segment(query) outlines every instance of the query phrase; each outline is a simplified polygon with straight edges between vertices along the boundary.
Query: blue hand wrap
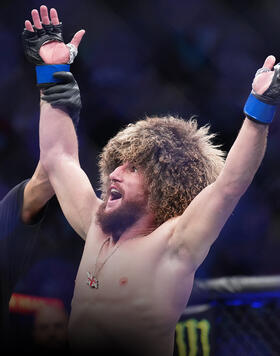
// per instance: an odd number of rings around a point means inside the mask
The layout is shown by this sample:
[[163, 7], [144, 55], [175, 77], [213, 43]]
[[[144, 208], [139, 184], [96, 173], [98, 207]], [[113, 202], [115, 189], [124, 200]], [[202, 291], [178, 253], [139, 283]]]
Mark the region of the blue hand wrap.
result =
[[277, 107], [276, 105], [272, 105], [270, 104], [264, 103], [259, 100], [252, 94], [250, 94], [245, 104], [244, 108], [244, 112], [246, 116], [254, 121], [265, 124], [270, 124], [273, 120], [274, 115], [276, 111]]
[[37, 82], [38, 86], [43, 86], [47, 84], [50, 84], [59, 82], [62, 80], [53, 77], [53, 73], [57, 72], [64, 71], [70, 72], [70, 64], [55, 64], [53, 65], [37, 65], [36, 68], [36, 72]]

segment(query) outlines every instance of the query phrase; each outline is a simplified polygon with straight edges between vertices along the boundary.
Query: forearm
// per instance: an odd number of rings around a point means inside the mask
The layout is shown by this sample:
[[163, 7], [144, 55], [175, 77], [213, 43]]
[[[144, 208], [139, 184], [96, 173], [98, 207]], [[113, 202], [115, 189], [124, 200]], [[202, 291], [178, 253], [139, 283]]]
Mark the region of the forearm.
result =
[[231, 149], [228, 154], [224, 167], [216, 182], [220, 189], [224, 189], [226, 195], [235, 197], [241, 196], [246, 190], [250, 184], [256, 172], [260, 165], [264, 155], [266, 147], [268, 130], [268, 125], [258, 124], [246, 118], [244, 121], [239, 133]]
[[40, 125], [39, 129], [41, 157], [41, 161], [48, 175], [51, 184], [65, 216], [68, 221], [73, 228], [81, 237], [85, 239], [92, 219], [92, 213], [97, 207], [99, 203], [88, 178], [81, 168], [79, 163], [78, 154], [78, 145], [76, 133], [73, 123], [69, 116], [62, 110], [53, 108], [49, 103], [43, 103], [41, 106]]
[[64, 111], [54, 108], [45, 101], [41, 101], [40, 123], [39, 127], [40, 147], [40, 159], [42, 164], [48, 175], [50, 175], [53, 170], [57, 169], [56, 166], [60, 164], [63, 157], [66, 157], [78, 163], [78, 143], [75, 129], [72, 121]]
[[35, 221], [39, 213], [48, 201], [54, 194], [54, 192], [46, 174], [40, 162], [39, 162], [33, 175], [30, 180], [25, 187], [24, 191], [24, 195], [22, 211], [21, 215], [23, 223], [31, 223]]

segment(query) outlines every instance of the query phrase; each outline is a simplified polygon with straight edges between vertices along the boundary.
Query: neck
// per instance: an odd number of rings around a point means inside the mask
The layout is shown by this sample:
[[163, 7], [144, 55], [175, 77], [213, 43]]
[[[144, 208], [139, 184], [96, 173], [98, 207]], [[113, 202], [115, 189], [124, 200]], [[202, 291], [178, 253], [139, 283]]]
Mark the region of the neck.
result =
[[121, 238], [121, 240], [125, 240], [148, 235], [156, 229], [154, 222], [153, 215], [149, 214], [142, 217], [130, 227], [128, 228], [124, 231], [117, 231], [112, 233], [112, 238], [114, 243], [117, 243]]

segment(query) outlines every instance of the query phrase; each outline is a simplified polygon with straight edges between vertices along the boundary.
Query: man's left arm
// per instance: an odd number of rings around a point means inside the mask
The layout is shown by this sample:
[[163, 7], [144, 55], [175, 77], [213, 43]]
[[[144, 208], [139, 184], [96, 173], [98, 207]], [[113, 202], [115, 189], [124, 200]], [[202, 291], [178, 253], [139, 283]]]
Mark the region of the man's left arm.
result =
[[[267, 122], [262, 121], [267, 119], [267, 112], [260, 111], [258, 114], [260, 121], [248, 114], [245, 109], [246, 117], [235, 141], [229, 152], [223, 169], [215, 182], [210, 185], [197, 195], [181, 216], [177, 218], [177, 223], [174, 232], [169, 241], [169, 251], [178, 256], [184, 261], [189, 261], [188, 265], [191, 270], [195, 270], [202, 262], [206, 256], [212, 244], [218, 236], [225, 223], [233, 211], [242, 195], [244, 194], [252, 181], [260, 165], [264, 155], [266, 147], [268, 128]], [[263, 67], [268, 70], [256, 77], [253, 83], [253, 91], [258, 97], [267, 92], [273, 81], [272, 76], [276, 74], [272, 70], [276, 59], [272, 56], [268, 56]], [[258, 111], [254, 106], [251, 112]]]
[[39, 160], [39, 162], [34, 173], [31, 178], [26, 185], [24, 190], [23, 201], [21, 216], [22, 221], [26, 224], [31, 224], [38, 221], [40, 214], [42, 210], [46, 204], [52, 197], [54, 193], [53, 189], [43, 168]]
[[[25, 57], [32, 63], [44, 69], [44, 64], [72, 63], [77, 53], [77, 48], [84, 34], [84, 30], [78, 31], [69, 44], [65, 45], [62, 35], [62, 24], [60, 23], [55, 9], [50, 9], [52, 24], [50, 21], [47, 7], [43, 5], [40, 7], [41, 19], [37, 10], [32, 10], [32, 16], [34, 23], [34, 27], [29, 20], [25, 20], [25, 27], [22, 36]], [[58, 67], [54, 65], [56, 73], [56, 80], [53, 76], [50, 84], [41, 84], [42, 90], [45, 100], [49, 102], [53, 107], [59, 108], [67, 112], [72, 120], [76, 128], [78, 124], [81, 104], [79, 88], [74, 79], [65, 71], [59, 71]], [[32, 177], [25, 187], [23, 205], [21, 217], [23, 222], [29, 224], [36, 222], [40, 217], [40, 213], [47, 202], [55, 193], [49, 181], [47, 173], [40, 161]], [[44, 91], [48, 87], [50, 91], [47, 96]], [[59, 82], [59, 86], [55, 85]], [[43, 46], [44, 42], [47, 45]]]

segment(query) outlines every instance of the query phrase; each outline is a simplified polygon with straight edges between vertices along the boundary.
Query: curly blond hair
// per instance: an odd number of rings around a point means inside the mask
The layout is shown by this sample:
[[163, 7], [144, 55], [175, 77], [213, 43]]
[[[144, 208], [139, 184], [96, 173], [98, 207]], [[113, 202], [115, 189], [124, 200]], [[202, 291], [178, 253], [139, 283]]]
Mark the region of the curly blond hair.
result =
[[218, 146], [211, 143], [216, 134], [209, 134], [209, 125], [198, 128], [197, 120], [193, 117], [187, 120], [171, 116], [165, 117], [148, 117], [133, 124], [130, 124], [109, 141], [100, 154], [99, 167], [102, 198], [106, 195], [109, 179], [109, 174], [117, 167], [127, 162], [141, 168], [147, 185], [150, 209], [155, 214], [155, 224], [158, 226], [170, 218], [181, 215], [196, 195], [205, 187], [215, 181], [224, 165], [224, 152], [220, 150]]

